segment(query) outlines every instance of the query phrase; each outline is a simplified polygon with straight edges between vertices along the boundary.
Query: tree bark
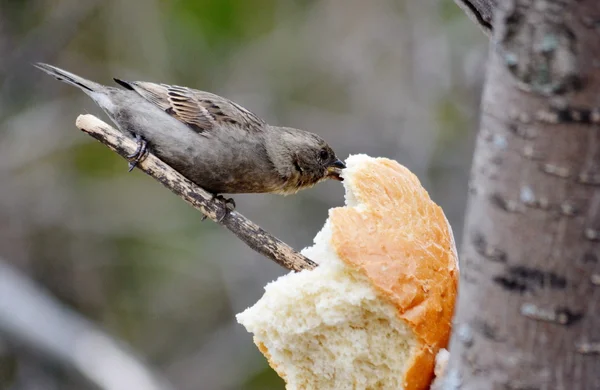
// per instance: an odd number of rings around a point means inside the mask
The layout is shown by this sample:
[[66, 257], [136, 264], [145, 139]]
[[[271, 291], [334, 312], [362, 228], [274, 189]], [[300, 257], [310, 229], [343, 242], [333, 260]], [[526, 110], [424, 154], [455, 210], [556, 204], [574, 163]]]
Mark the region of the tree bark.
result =
[[497, 6], [497, 0], [455, 0], [456, 4], [464, 11], [471, 20], [481, 28], [486, 35], [491, 36], [493, 31], [493, 18], [494, 10]]
[[600, 110], [593, 107], [600, 103], [600, 3], [596, 0], [516, 0], [498, 4], [494, 21], [494, 41], [491, 46], [486, 84], [482, 101], [482, 115], [473, 164], [463, 242], [459, 299], [450, 351], [451, 356], [444, 383], [446, 389], [600, 389], [600, 128]]

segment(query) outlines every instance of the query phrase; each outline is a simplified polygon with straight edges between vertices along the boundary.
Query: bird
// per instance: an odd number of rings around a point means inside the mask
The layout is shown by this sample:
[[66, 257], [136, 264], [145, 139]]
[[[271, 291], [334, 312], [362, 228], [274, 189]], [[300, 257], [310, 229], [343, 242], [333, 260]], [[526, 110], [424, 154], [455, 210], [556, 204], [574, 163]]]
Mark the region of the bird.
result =
[[90, 97], [106, 114], [121, 132], [134, 138], [137, 144], [136, 152], [128, 156], [130, 171], [151, 152], [185, 177], [234, 208], [236, 203], [231, 199], [225, 199], [221, 194], [264, 193], [290, 195], [328, 179], [343, 181], [341, 174], [346, 165], [323, 138], [317, 134], [296, 128], [273, 126], [249, 110], [230, 100], [212, 93], [181, 86], [150, 82], [113, 79], [118, 86], [105, 86], [46, 63], [36, 63], [34, 66], [61, 81], [78, 88]]

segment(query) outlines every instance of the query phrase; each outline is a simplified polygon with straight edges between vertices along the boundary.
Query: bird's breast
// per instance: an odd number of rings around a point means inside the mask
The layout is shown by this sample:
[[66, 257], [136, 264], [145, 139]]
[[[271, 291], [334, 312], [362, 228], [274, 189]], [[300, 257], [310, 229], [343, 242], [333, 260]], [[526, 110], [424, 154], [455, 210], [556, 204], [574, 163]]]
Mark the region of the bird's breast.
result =
[[284, 181], [274, 168], [265, 152], [260, 137], [239, 136], [235, 132], [228, 136], [224, 134], [217, 136], [198, 137], [180, 147], [173, 147], [168, 150], [161, 150], [166, 162], [172, 164], [175, 169], [200, 186], [213, 193], [256, 193], [271, 192], [284, 185]]

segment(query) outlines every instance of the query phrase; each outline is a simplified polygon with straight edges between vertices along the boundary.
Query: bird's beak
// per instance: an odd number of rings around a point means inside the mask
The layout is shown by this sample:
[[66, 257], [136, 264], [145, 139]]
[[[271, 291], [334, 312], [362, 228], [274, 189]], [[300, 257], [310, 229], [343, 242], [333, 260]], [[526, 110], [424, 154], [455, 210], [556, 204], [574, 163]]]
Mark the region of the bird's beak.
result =
[[337, 159], [336, 158], [327, 168], [327, 177], [335, 180], [342, 181], [343, 181], [343, 179], [340, 175], [342, 171], [342, 169], [346, 169], [346, 165], [341, 160]]

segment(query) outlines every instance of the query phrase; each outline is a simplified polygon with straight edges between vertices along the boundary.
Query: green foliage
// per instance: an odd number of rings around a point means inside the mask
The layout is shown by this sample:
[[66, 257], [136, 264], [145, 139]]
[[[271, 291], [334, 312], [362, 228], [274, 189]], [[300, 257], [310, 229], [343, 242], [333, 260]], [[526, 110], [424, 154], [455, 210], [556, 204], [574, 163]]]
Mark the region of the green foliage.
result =
[[292, 83], [290, 92], [287, 103], [292, 102], [299, 103], [308, 106], [312, 106], [335, 112], [343, 113], [348, 111], [350, 105], [349, 98], [346, 85], [333, 75], [316, 68], [310, 70], [311, 77], [289, 81]]
[[0, 351], [0, 388], [4, 388], [2, 385], [8, 386], [6, 388], [10, 388], [15, 381], [17, 375], [18, 367], [18, 363], [17, 359], [15, 355], [9, 353], [3, 354], [4, 351]]
[[185, 36], [192, 41], [196, 37], [201, 36], [208, 41], [209, 45], [212, 49], [222, 48], [226, 50], [228, 45], [241, 44], [246, 40], [268, 31], [272, 28], [275, 8], [277, 2], [273, 0], [258, 0], [250, 1], [228, 0], [177, 0], [171, 5], [169, 18], [176, 25], [187, 30], [185, 34], [178, 35], [179, 39]]
[[45, 16], [44, 11], [42, 8], [30, 6], [35, 2], [31, 0], [4, 0], [0, 2], [0, 12], [7, 16], [4, 20], [10, 24], [10, 30], [14, 33], [26, 35], [30, 29], [35, 27]]
[[100, 270], [108, 296], [109, 308], [105, 313], [105, 320], [109, 323], [111, 328], [127, 340], [143, 349], [144, 345], [143, 330], [148, 324], [153, 322], [152, 301], [153, 291], [158, 290], [173, 278], [173, 274], [165, 271], [164, 257], [173, 257], [171, 249], [160, 245], [160, 237], [141, 237], [137, 235], [115, 237], [109, 242], [116, 252], [113, 263]]
[[73, 160], [73, 166], [76, 172], [84, 177], [105, 177], [125, 173], [127, 172], [127, 162], [110, 150], [97, 142], [86, 142], [72, 148], [70, 152]]
[[442, 183], [445, 178], [451, 177], [453, 158], [448, 156], [448, 151], [460, 148], [459, 143], [464, 143], [470, 131], [469, 123], [464, 112], [460, 109], [461, 100], [456, 97], [459, 91], [450, 91], [444, 96], [440, 98], [435, 110], [435, 118], [438, 125], [438, 129], [435, 145], [435, 152], [427, 174], [433, 181], [433, 187], [435, 187], [435, 183]]
[[451, 0], [439, 1], [439, 13], [443, 22], [452, 22], [460, 18], [464, 18], [465, 17], [464, 13], [457, 5], [454, 1]]
[[468, 124], [465, 117], [458, 104], [460, 104], [460, 100], [457, 100], [454, 94], [442, 97], [438, 102], [435, 112], [435, 117], [440, 129], [438, 136], [438, 144], [446, 145], [454, 140], [462, 139], [469, 131]]
[[284, 389], [285, 385], [284, 381], [276, 374], [274, 370], [269, 367], [265, 360], [265, 368], [254, 375], [248, 378], [244, 385], [243, 390], [271, 390]]

